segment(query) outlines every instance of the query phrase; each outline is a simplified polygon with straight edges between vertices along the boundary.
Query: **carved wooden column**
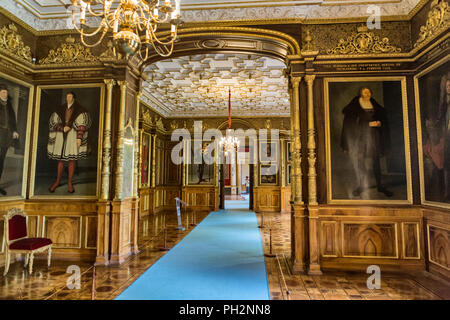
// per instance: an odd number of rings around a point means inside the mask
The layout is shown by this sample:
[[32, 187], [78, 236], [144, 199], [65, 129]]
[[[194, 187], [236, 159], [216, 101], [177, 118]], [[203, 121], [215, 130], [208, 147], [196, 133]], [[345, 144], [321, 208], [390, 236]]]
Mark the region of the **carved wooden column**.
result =
[[131, 251], [135, 254], [139, 252], [138, 245], [139, 219], [139, 206], [140, 200], [138, 191], [139, 185], [139, 171], [141, 159], [140, 155], [139, 144], [139, 127], [140, 99], [142, 95], [142, 92], [138, 92], [136, 96], [136, 104], [135, 108], [136, 114], [135, 120], [134, 141], [134, 156], [133, 181], [132, 204], [132, 221], [131, 236], [132, 246]]
[[109, 236], [110, 224], [111, 204], [109, 199], [111, 168], [111, 126], [112, 104], [112, 94], [113, 88], [116, 82], [112, 79], [104, 80], [107, 88], [107, 95], [105, 112], [102, 153], [102, 163], [101, 186], [101, 193], [99, 201], [97, 205], [98, 209], [97, 236], [97, 248], [96, 265], [105, 265], [109, 264]]
[[309, 230], [309, 269], [308, 274], [317, 275], [321, 274], [319, 258], [320, 258], [319, 229], [319, 221], [317, 195], [317, 183], [316, 160], [316, 147], [315, 134], [314, 111], [313, 96], [314, 98], [313, 86], [315, 75], [306, 75], [305, 79], [307, 83], [308, 95], [307, 99], [308, 103], [307, 115], [308, 129], [308, 140], [307, 144], [308, 152], [308, 208]]
[[289, 82], [289, 94], [291, 106], [290, 111], [290, 148], [291, 158], [289, 162], [291, 166], [290, 176], [291, 194], [291, 202], [294, 202], [295, 194], [294, 170], [294, 164], [293, 166], [294, 160], [293, 161], [294, 145], [294, 134], [295, 136], [294, 129], [294, 107], [292, 106], [293, 96], [293, 92], [292, 87], [290, 81]]
[[129, 254], [131, 250], [130, 249], [129, 229], [132, 223], [131, 216], [131, 202], [123, 201], [123, 163], [124, 141], [125, 113], [126, 103], [127, 85], [126, 81], [118, 81], [120, 88], [120, 104], [118, 126], [116, 150], [115, 184], [115, 196], [112, 204], [113, 208], [112, 212], [111, 245], [111, 263], [116, 264], [120, 264]]
[[291, 113], [293, 117], [293, 135], [291, 138], [291, 144], [294, 144], [292, 156], [292, 164], [293, 178], [290, 185], [293, 186], [294, 201], [291, 204], [291, 238], [291, 250], [292, 268], [294, 273], [306, 273], [307, 269], [307, 265], [308, 237], [307, 238], [308, 223], [302, 198], [302, 183], [301, 160], [301, 151], [300, 110], [299, 85], [302, 77], [291, 75], [290, 80], [292, 84], [291, 109]]

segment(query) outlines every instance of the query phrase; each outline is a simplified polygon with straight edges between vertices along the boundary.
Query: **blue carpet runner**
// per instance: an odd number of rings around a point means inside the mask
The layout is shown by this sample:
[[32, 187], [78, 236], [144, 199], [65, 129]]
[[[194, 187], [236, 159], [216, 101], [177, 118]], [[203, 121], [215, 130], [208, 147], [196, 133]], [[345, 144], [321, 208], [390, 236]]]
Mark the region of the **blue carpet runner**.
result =
[[257, 224], [257, 218], [254, 212], [239, 208], [239, 201], [231, 201], [233, 209], [214, 212], [210, 214], [180, 242], [153, 265], [120, 295], [115, 299], [122, 300], [270, 300], [261, 236]]

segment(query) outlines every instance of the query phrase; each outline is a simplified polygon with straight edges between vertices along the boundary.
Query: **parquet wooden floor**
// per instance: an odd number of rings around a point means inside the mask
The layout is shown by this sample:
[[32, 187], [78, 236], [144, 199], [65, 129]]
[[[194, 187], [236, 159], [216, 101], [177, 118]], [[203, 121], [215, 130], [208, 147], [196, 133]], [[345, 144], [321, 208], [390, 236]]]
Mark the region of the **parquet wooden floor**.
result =
[[[93, 281], [93, 264], [88, 262], [52, 261], [52, 266], [48, 271], [44, 260], [36, 260], [33, 275], [29, 275], [27, 270], [23, 268], [23, 261], [14, 262], [6, 278], [0, 275], [0, 299], [28, 299], [39, 300], [43, 299], [60, 300], [91, 300], [94, 286], [94, 299], [105, 300], [115, 298], [166, 252], [158, 250], [163, 246], [164, 223], [168, 228], [167, 238], [168, 247], [172, 247], [186, 236], [194, 227], [190, 225], [194, 218], [192, 214], [182, 212], [182, 218], [186, 231], [175, 230], [177, 216], [173, 213], [153, 215], [140, 221], [139, 245], [140, 253], [129, 258], [119, 266], [95, 267], [95, 281]], [[269, 227], [272, 227], [273, 252], [278, 254], [278, 258], [266, 258], [266, 267], [268, 275], [271, 299], [310, 300], [310, 299], [327, 300], [342, 299], [346, 300], [409, 299], [450, 299], [450, 284], [426, 272], [411, 274], [382, 274], [381, 290], [369, 290], [366, 285], [367, 275], [347, 272], [326, 272], [323, 276], [292, 275], [289, 270], [288, 263], [290, 252], [290, 214], [271, 213], [264, 216], [264, 228], [260, 229], [263, 239], [265, 252], [269, 251]], [[67, 280], [70, 274], [66, 272], [69, 265], [78, 265], [81, 271], [81, 289], [68, 289]], [[207, 213], [196, 213], [197, 223], [206, 217]], [[281, 277], [280, 267], [285, 279], [286, 287]], [[286, 295], [286, 288], [290, 293]]]

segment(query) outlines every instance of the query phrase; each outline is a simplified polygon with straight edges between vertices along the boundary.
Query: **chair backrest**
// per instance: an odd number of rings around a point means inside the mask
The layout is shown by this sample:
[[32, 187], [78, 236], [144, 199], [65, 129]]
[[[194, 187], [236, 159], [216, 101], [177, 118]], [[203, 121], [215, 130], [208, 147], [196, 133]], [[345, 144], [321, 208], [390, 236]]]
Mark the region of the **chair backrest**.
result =
[[17, 208], [11, 208], [7, 213], [5, 217], [5, 231], [6, 243], [8, 244], [11, 242], [27, 237], [27, 217], [25, 213], [21, 209]]

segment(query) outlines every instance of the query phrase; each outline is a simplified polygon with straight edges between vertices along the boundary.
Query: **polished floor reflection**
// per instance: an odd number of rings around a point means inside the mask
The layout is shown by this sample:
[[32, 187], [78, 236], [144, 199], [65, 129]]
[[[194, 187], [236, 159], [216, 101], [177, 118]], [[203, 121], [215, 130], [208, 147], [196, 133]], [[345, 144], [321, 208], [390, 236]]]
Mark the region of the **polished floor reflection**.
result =
[[[29, 275], [27, 270], [23, 268], [23, 261], [19, 261], [11, 265], [8, 275], [0, 279], [0, 299], [27, 299], [39, 300], [43, 299], [66, 300], [114, 299], [118, 295], [141, 275], [166, 252], [158, 249], [164, 246], [164, 226], [167, 226], [167, 247], [173, 247], [181, 240], [194, 228], [191, 224], [200, 222], [206, 217], [207, 213], [182, 211], [182, 221], [185, 231], [176, 230], [177, 222], [176, 212], [171, 212], [149, 216], [140, 220], [139, 245], [140, 253], [130, 257], [119, 266], [95, 267], [95, 278], [93, 282], [93, 264], [87, 262], [53, 261], [49, 271], [44, 261], [36, 258], [33, 275]], [[81, 272], [81, 289], [68, 289], [67, 284], [70, 274], [65, 272], [71, 264], [79, 267]], [[95, 285], [95, 291], [91, 290]]]

